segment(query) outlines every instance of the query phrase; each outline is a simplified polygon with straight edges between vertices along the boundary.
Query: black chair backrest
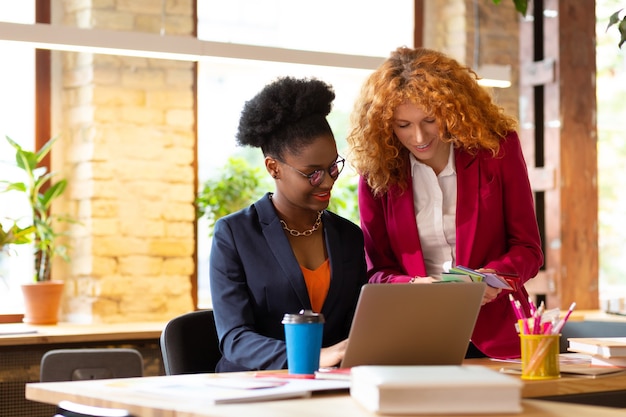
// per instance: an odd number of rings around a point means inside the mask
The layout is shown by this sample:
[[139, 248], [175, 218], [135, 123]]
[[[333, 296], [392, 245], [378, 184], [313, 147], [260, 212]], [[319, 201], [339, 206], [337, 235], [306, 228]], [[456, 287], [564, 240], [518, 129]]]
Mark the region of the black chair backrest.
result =
[[40, 368], [40, 382], [68, 381], [79, 380], [100, 379], [134, 377], [143, 377], [143, 357], [137, 350], [128, 348], [87, 348], [85, 349], [58, 349], [47, 351], [41, 359]]
[[215, 368], [221, 356], [220, 348], [212, 310], [201, 310], [184, 314], [169, 321], [161, 334], [160, 341], [164, 367], [166, 375], [188, 374], [195, 373], [210, 373], [215, 372]]
[[560, 347], [560, 352], [563, 353], [567, 352], [568, 342], [567, 338], [601, 337], [626, 337], [626, 322], [612, 321], [595, 321], [591, 320], [579, 321], [569, 320], [566, 323], [561, 332]]

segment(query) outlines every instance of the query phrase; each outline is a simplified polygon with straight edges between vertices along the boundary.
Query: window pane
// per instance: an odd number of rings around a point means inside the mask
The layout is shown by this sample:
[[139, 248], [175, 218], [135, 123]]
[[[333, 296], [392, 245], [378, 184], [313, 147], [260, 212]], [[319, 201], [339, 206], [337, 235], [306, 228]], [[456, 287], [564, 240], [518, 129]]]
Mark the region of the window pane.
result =
[[626, 195], [622, 191], [624, 178], [626, 178], [626, 145], [623, 118], [626, 111], [626, 48], [618, 48], [619, 32], [616, 24], [607, 30], [608, 17], [624, 6], [624, 1], [608, 0], [596, 1], [596, 14], [598, 18], [596, 28], [597, 45], [596, 50], [597, 78], [597, 95], [598, 117], [597, 121], [598, 137], [599, 223], [599, 259], [600, 263], [599, 284], [601, 307], [610, 305], [613, 310], [626, 310], [626, 277], [623, 272], [622, 260], [626, 258], [626, 229], [621, 227], [626, 209]]
[[[34, 149], [34, 49], [7, 42], [0, 42], [0, 56], [8, 57], [0, 67], [0, 138], [0, 178], [11, 181], [18, 179], [18, 172], [11, 166], [14, 162], [13, 157], [13, 149], [6, 140], [6, 135], [27, 149]], [[23, 312], [21, 291], [19, 284], [28, 281], [32, 274], [33, 259], [31, 245], [21, 245], [11, 249], [8, 256], [0, 253], [0, 314]], [[25, 216], [28, 212], [28, 206], [25, 201], [10, 193], [0, 193], [0, 222], [6, 228], [13, 223], [8, 219], [20, 219], [20, 226], [25, 226], [31, 223]], [[23, 23], [32, 23], [34, 19], [34, 1], [24, 1], [0, 0], [0, 19], [4, 21]]]
[[390, 3], [372, 0], [320, 0], [313, 2], [298, 0], [232, 0], [226, 1], [198, 1], [198, 37], [207, 40], [248, 44], [295, 49], [310, 50], [372, 56], [387, 56], [390, 51], [403, 44], [412, 45], [414, 9], [413, 0], [394, 0]]
[[[337, 140], [339, 153], [345, 156], [348, 120], [354, 101], [362, 83], [370, 71], [352, 69], [298, 65], [294, 64], [242, 61], [238, 63], [203, 63], [199, 65], [198, 80], [198, 120], [199, 141], [198, 146], [199, 181], [201, 185], [206, 179], [219, 172], [230, 155], [240, 155], [264, 173], [263, 157], [259, 148], [238, 148], [235, 139], [240, 114], [245, 102], [250, 99], [267, 84], [279, 76], [315, 77], [333, 85], [336, 95], [332, 111], [328, 118]], [[199, 303], [201, 307], [210, 307], [210, 297], [208, 284], [209, 276], [208, 270], [209, 264], [210, 240], [208, 236], [208, 226], [205, 219], [200, 219], [198, 226], [198, 275]], [[334, 189], [334, 195], [340, 194], [346, 183], [356, 183], [356, 176], [347, 164]], [[272, 190], [274, 185], [269, 182], [263, 192]], [[346, 213], [338, 213], [348, 217]]]
[[[413, 45], [413, 0], [394, 0], [393, 7], [383, 7], [381, 2], [369, 0], [322, 0], [312, 3], [299, 0], [236, 0], [220, 2], [214, 0], [198, 2], [198, 38], [206, 40], [270, 47], [351, 55], [380, 56], [381, 60], [399, 45]], [[199, 136], [198, 153], [199, 184], [218, 174], [230, 156], [239, 156], [265, 173], [261, 151], [257, 149], [241, 149], [236, 147], [235, 136], [241, 111], [246, 100], [250, 99], [268, 83], [280, 76], [315, 77], [333, 85], [336, 95], [332, 111], [328, 118], [337, 140], [339, 153], [345, 155], [349, 114], [362, 83], [371, 70], [291, 64], [288, 50], [283, 63], [237, 60], [200, 63], [198, 75], [198, 128]], [[208, 265], [210, 246], [208, 223], [203, 217], [198, 224], [198, 298], [200, 307], [210, 307]], [[354, 199], [356, 208], [356, 176], [347, 164], [334, 189], [333, 199]], [[355, 221], [356, 212], [334, 206], [331, 199], [331, 210]], [[273, 190], [273, 185], [269, 179], [265, 191]]]

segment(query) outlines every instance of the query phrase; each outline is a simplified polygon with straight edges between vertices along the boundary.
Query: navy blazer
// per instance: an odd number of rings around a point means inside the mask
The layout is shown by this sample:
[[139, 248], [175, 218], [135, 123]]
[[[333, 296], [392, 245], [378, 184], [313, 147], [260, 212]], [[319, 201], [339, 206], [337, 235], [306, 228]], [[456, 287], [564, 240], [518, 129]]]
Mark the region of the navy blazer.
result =
[[[215, 225], [210, 258], [210, 285], [214, 314], [223, 357], [217, 367], [218, 372], [247, 370], [282, 369], [287, 367], [287, 361], [282, 318], [285, 313], [297, 313], [303, 309], [312, 309], [303, 275], [268, 194], [247, 208], [219, 219]], [[322, 346], [327, 347], [347, 338], [361, 287], [367, 280], [363, 235], [360, 228], [353, 223], [329, 211], [324, 211], [322, 218], [326, 245], [330, 261], [331, 279], [328, 294], [321, 311], [325, 318], [324, 332]]]

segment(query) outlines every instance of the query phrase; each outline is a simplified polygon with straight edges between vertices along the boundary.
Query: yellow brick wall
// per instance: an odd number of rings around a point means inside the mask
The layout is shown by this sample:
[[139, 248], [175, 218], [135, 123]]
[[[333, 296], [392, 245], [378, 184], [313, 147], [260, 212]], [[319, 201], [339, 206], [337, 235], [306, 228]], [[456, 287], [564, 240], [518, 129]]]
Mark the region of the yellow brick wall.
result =
[[[194, 233], [195, 71], [193, 63], [106, 55], [63, 53], [58, 55], [61, 61], [61, 96], [56, 123], [60, 128], [64, 150], [61, 164], [72, 185], [65, 206], [78, 217], [81, 223], [73, 226], [71, 263], [55, 263], [56, 278], [62, 274], [66, 284], [63, 318], [70, 321], [95, 322], [115, 322], [147, 320], [164, 320], [193, 309], [191, 293], [191, 277], [194, 271], [193, 256], [195, 246]], [[63, 2], [63, 23], [78, 27], [186, 35], [194, 34], [193, 1], [167, 0], [163, 15], [162, 2], [151, 0], [105, 1], [72, 0]]]
[[[475, 54], [478, 50], [478, 65], [485, 64], [512, 65], [512, 87], [504, 89], [492, 89], [493, 97], [505, 110], [509, 114], [517, 118], [519, 114], [519, 89], [517, 85], [519, 81], [519, 21], [521, 16], [515, 9], [513, 1], [509, 0], [503, 0], [499, 5], [495, 5], [492, 0], [450, 0], [446, 1], [432, 0], [425, 0], [425, 23], [424, 46], [439, 50], [475, 69]], [[477, 23], [480, 31], [479, 44], [475, 43], [475, 23]], [[474, 19], [477, 5], [478, 20]]]

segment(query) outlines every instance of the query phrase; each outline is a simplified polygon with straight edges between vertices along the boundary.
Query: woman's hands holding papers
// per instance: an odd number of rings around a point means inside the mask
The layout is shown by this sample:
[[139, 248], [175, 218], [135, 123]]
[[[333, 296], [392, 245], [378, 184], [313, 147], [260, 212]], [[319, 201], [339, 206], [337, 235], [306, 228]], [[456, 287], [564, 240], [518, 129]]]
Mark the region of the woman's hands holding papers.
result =
[[[495, 300], [502, 291], [502, 288], [495, 288], [488, 285], [486, 288], [481, 305], [484, 305]], [[477, 270], [478, 272], [487, 273], [497, 273], [494, 269], [484, 269], [482, 268]]]
[[414, 284], [424, 284], [436, 282], [440, 281], [439, 279], [433, 278], [429, 276], [425, 277], [422, 277], [416, 276], [412, 278], [407, 282]]
[[344, 340], [334, 345], [321, 349], [320, 358], [320, 362], [319, 366], [322, 368], [337, 366], [343, 359], [347, 344], [348, 339], [344, 339]]

